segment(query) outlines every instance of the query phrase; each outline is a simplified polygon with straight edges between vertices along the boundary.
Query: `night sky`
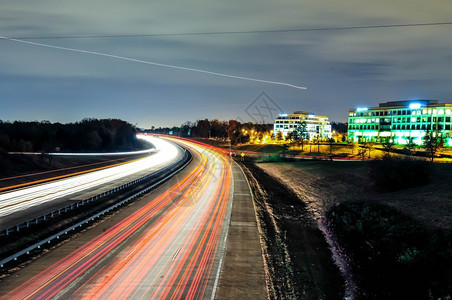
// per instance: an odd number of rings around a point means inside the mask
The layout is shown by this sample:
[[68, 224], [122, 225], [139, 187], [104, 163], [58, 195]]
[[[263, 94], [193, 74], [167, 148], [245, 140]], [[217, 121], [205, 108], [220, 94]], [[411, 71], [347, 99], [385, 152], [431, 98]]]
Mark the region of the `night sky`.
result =
[[[271, 121], [275, 114], [302, 110], [329, 116], [332, 121], [346, 121], [348, 108], [374, 106], [381, 102], [409, 99], [435, 99], [452, 103], [452, 25], [385, 28], [262, 33], [179, 35], [162, 35], [146, 37], [66, 38], [25, 39], [32, 42], [62, 47], [80, 49], [141, 60], [264, 80], [281, 82], [307, 87], [307, 90], [217, 76], [123, 60], [109, 57], [45, 47], [0, 39], [0, 120], [48, 120], [52, 122], [74, 122], [86, 117], [99, 118], [121, 118], [139, 127], [178, 126], [185, 122], [204, 118], [225, 120], [236, 119], [243, 121]], [[62, 1], [54, 0], [30, 1], [2, 0], [0, 11], [0, 36], [9, 38], [58, 37], [97, 35], [121, 35], [278, 30], [444, 22], [452, 22], [452, 6], [450, 0], [435, 1], [409, 0], [372, 1], [368, 0], [274, 1], [267, 0], [227, 1], [207, 0], [179, 1]]]

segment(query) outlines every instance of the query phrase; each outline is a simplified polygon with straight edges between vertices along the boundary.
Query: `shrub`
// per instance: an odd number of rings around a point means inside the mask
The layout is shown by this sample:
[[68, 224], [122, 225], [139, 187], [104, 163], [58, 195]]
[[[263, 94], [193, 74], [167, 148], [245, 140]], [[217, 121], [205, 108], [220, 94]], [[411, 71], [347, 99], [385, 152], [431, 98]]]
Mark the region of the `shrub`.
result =
[[451, 247], [452, 235], [450, 231], [431, 230], [408, 216], [403, 215], [393, 208], [376, 203], [364, 202], [346, 202], [330, 210], [326, 215], [328, 223], [338, 243], [345, 251], [350, 260], [350, 268], [358, 286], [357, 298], [376, 299], [425, 299], [452, 296], [452, 252]]
[[430, 165], [427, 161], [418, 159], [408, 158], [402, 158], [387, 156], [385, 156], [381, 159], [372, 161], [369, 175], [376, 189], [380, 191], [387, 192], [396, 191], [396, 190], [424, 185], [430, 183], [429, 173]]

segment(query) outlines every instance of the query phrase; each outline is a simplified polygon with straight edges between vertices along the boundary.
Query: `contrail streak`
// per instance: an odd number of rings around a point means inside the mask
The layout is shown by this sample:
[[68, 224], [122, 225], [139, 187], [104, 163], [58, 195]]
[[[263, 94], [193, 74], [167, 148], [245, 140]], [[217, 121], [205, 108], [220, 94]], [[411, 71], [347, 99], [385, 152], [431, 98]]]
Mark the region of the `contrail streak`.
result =
[[247, 77], [233, 75], [222, 73], [215, 72], [199, 69], [161, 63], [137, 59], [105, 53], [87, 50], [72, 48], [57, 46], [53, 45], [34, 42], [24, 40], [5, 37], [0, 36], [0, 39], [43, 47], [56, 49], [75, 52], [96, 55], [112, 58], [123, 60], [151, 65], [188, 71], [201, 73], [218, 76], [242, 80], [252, 81], [257, 82], [269, 84], [278, 85], [304, 90], [308, 88], [299, 86], [283, 82], [271, 81]]

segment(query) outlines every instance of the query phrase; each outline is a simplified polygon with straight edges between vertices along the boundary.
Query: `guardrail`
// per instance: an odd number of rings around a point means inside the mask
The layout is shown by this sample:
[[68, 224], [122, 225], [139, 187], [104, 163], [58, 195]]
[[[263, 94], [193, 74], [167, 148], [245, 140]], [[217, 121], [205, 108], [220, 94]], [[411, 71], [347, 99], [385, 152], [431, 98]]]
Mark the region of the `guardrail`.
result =
[[22, 255], [27, 254], [31, 251], [38, 248], [38, 249], [43, 245], [50, 242], [55, 239], [59, 239], [61, 235], [67, 234], [70, 231], [82, 226], [112, 210], [117, 208], [149, 191], [170, 178], [183, 169], [187, 165], [189, 164], [192, 159], [191, 153], [185, 148], [179, 146], [184, 151], [184, 155], [179, 160], [160, 170], [147, 175], [128, 183], [100, 194], [67, 206], [20, 224], [3, 230], [4, 234], [8, 235], [8, 231], [15, 230], [19, 231], [19, 229], [25, 226], [28, 227], [32, 224], [38, 224], [40, 220], [47, 220], [45, 216], [58, 216], [63, 211], [67, 211], [94, 201], [112, 193], [120, 191], [125, 188], [160, 174], [173, 168], [182, 162], [185, 161], [180, 167], [178, 167], [172, 172], [160, 180], [128, 197], [97, 213], [69, 227], [22, 250], [4, 259], [0, 260], [0, 267], [9, 262], [15, 260]]

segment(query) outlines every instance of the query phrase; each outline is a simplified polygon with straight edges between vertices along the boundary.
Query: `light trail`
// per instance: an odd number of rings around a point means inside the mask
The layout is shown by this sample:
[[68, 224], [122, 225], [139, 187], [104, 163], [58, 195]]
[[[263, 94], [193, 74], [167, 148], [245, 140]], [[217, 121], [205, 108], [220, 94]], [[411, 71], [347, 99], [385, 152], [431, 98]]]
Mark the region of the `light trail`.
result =
[[80, 192], [88, 190], [123, 178], [142, 171], [160, 168], [169, 164], [177, 158], [179, 151], [178, 147], [161, 139], [141, 136], [141, 138], [146, 139], [152, 143], [157, 149], [156, 153], [150, 156], [127, 163], [104, 169], [68, 178], [30, 187], [3, 193], [0, 194], [0, 217], [25, 210], [29, 208]]
[[126, 158], [112, 159], [114, 160], [103, 161], [92, 163], [64, 168], [57, 169], [26, 174], [9, 177], [4, 178], [0, 178], [0, 182], [2, 181], [6, 181], [14, 179], [21, 178], [36, 176], [45, 174], [54, 173], [67, 170], [75, 169], [83, 167], [88, 167], [97, 165], [102, 164], [110, 163], [120, 161], [122, 161], [126, 159], [130, 159], [130, 157], [124, 157]]
[[[138, 151], [124, 152], [108, 152], [104, 153], [100, 152], [90, 153], [58, 152], [54, 152], [44, 153], [46, 155], [55, 156], [116, 156], [131, 155], [148, 154], [156, 151], [156, 150], [152, 148], [150, 149], [142, 150]], [[42, 155], [43, 153], [39, 152], [8, 152], [8, 154], [34, 155]]]
[[[189, 146], [200, 159], [196, 166], [181, 180], [137, 211], [96, 238], [7, 294], [1, 299], [46, 299], [70, 297], [80, 299], [193, 299], [211, 298], [209, 286], [213, 286], [217, 270], [213, 270], [222, 231], [231, 194], [232, 174], [229, 157], [224, 151], [180, 140], [178, 142]], [[135, 241], [127, 243], [127, 239], [137, 231], [141, 232]], [[123, 245], [120, 252], [112, 257], [107, 256], [119, 245]]]
[[251, 81], [269, 84], [284, 86], [304, 90], [308, 88], [291, 84], [283, 82], [265, 80], [248, 77], [227, 74], [199, 69], [167, 64], [150, 61], [147, 61], [128, 57], [116, 55], [100, 52], [80, 49], [58, 46], [47, 44], [28, 41], [24, 40], [5, 37], [0, 36], [0, 39], [21, 43], [37, 46], [56, 49], [61, 50], [81, 53], [102, 56], [122, 60], [139, 63], [161, 67], [176, 69], [187, 71], [194, 72], [223, 77], [248, 81]]
[[[37, 180], [13, 185], [2, 187], [0, 188], [0, 192], [3, 191], [14, 189], [27, 186], [34, 185], [40, 183], [51, 181], [55, 180], [74, 176], [88, 173], [105, 169], [125, 164], [135, 161], [139, 160], [140, 159], [136, 159], [134, 160], [128, 161], [100, 167], [82, 171], [75, 172], [67, 174], [52, 177], [48, 178], [45, 178]], [[27, 177], [26, 175], [22, 177]]]

